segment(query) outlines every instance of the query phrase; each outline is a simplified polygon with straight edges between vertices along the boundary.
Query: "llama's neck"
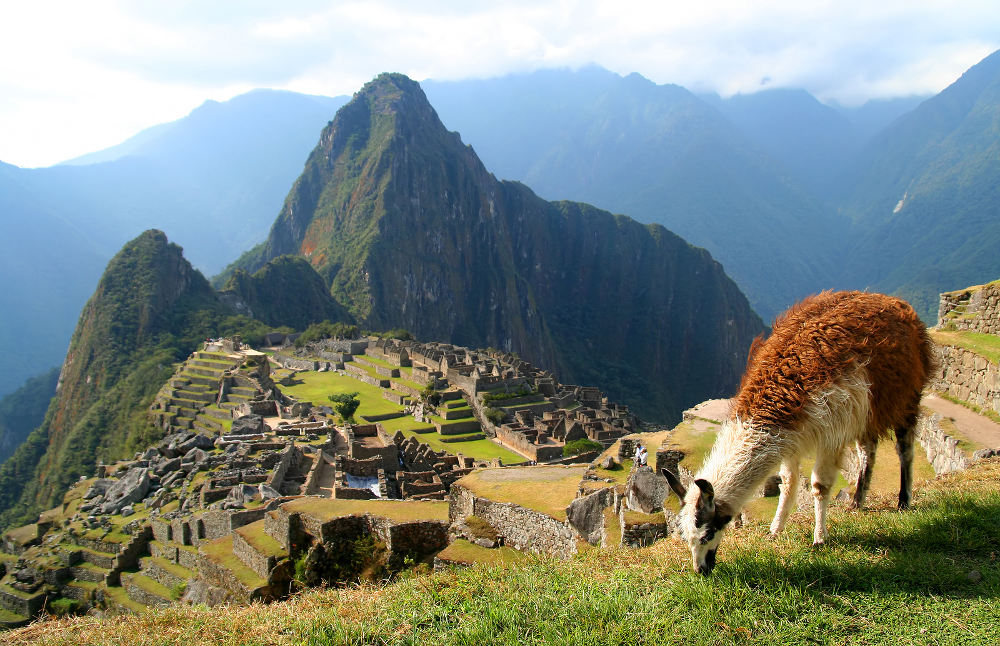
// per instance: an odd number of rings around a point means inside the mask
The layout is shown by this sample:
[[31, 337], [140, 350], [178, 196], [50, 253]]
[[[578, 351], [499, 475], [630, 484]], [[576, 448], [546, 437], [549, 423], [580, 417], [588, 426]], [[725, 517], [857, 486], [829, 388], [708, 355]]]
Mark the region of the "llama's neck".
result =
[[780, 434], [756, 427], [751, 420], [737, 420], [726, 420], [723, 425], [715, 444], [696, 477], [708, 480], [714, 488], [716, 499], [727, 503], [738, 512], [753, 496], [766, 477], [775, 472], [780, 464], [782, 451]]

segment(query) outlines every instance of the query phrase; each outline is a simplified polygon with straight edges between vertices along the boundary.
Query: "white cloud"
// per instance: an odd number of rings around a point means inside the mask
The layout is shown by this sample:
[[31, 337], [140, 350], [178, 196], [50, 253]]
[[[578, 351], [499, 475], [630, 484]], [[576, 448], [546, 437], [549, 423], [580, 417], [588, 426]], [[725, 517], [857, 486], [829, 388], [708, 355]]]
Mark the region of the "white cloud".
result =
[[753, 92], [767, 77], [769, 87], [804, 87], [822, 99], [854, 103], [870, 98], [939, 91], [985, 55], [1000, 47], [1000, 3], [989, 1], [763, 1], [723, 0], [712, 2], [571, 0], [479, 3], [443, 0], [417, 3], [401, 0], [275, 3], [263, 0], [76, 2], [40, 2], [8, 3], [0, 11], [0, 160], [26, 165], [47, 164], [113, 144], [146, 126], [180, 117], [207, 98], [221, 100], [252, 87], [275, 87], [328, 95], [351, 93], [380, 71], [401, 71], [416, 78], [463, 79], [560, 66], [576, 67], [593, 62], [623, 74], [638, 72], [659, 83], [677, 83], [696, 91]]

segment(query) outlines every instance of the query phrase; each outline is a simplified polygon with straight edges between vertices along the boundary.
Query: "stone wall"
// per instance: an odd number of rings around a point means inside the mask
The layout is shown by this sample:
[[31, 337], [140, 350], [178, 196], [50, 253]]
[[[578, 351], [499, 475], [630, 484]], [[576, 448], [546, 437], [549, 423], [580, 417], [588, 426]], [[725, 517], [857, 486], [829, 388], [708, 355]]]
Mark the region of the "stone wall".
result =
[[271, 571], [277, 563], [277, 559], [273, 556], [260, 553], [246, 540], [240, 532], [233, 532], [233, 552], [236, 557], [259, 576], [267, 580]]
[[521, 433], [499, 426], [495, 428], [496, 436], [504, 445], [531, 460], [542, 462], [562, 458], [562, 446], [540, 445], [535, 444]]
[[268, 480], [267, 485], [279, 492], [289, 469], [293, 467], [297, 463], [298, 451], [294, 444], [290, 444], [282, 453], [279, 461]]
[[974, 352], [953, 346], [938, 346], [939, 350], [938, 360], [939, 366], [932, 379], [932, 387], [951, 396], [983, 408], [1000, 412], [1000, 367]]
[[918, 420], [916, 428], [916, 437], [918, 441], [925, 450], [927, 458], [937, 475], [963, 470], [969, 466], [969, 459], [959, 447], [958, 441], [945, 433], [940, 424], [941, 419], [940, 415], [935, 414], [928, 416], [921, 416]]
[[529, 551], [558, 558], [568, 558], [577, 552], [577, 542], [581, 537], [565, 522], [559, 521], [544, 513], [524, 508], [512, 503], [500, 503], [477, 497], [469, 490], [457, 483], [451, 486], [449, 516], [452, 522], [475, 515], [487, 522], [503, 540], [504, 544], [522, 551]]
[[938, 317], [938, 326], [953, 326], [957, 329], [1000, 335], [1000, 283], [992, 283], [979, 288], [974, 288], [941, 294]]

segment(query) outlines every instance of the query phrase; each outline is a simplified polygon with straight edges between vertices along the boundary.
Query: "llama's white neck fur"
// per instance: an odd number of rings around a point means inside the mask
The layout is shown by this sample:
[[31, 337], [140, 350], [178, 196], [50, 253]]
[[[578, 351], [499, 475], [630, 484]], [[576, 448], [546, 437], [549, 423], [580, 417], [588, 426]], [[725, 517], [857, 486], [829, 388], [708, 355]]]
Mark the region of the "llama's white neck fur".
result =
[[870, 410], [868, 373], [863, 366], [811, 396], [800, 423], [794, 428], [767, 427], [756, 424], [753, 419], [731, 419], [724, 422], [713, 447], [696, 477], [708, 480], [713, 486], [717, 500], [727, 502], [736, 513], [757, 493], [757, 489], [767, 477], [775, 472], [783, 461], [798, 458], [820, 446], [839, 454], [865, 430]]

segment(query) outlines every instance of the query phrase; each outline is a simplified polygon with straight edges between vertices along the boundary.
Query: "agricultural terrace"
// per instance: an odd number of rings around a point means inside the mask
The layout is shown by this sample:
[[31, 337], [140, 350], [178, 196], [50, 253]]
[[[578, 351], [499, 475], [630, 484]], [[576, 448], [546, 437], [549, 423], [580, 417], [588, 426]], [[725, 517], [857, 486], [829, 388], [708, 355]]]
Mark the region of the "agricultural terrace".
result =
[[[403, 407], [384, 398], [382, 389], [360, 381], [352, 377], [330, 371], [324, 372], [305, 371], [294, 374], [290, 385], [280, 385], [283, 392], [301, 401], [308, 401], [317, 406], [328, 405], [328, 395], [334, 394], [356, 392], [361, 403], [354, 417], [359, 418], [365, 415], [381, 415], [403, 412]], [[478, 438], [483, 434], [475, 433], [448, 436], [449, 442], [445, 442], [432, 423], [417, 422], [410, 414], [402, 417], [381, 421], [383, 427], [390, 435], [400, 430], [407, 436], [413, 435], [436, 451], [444, 450], [450, 453], [459, 453], [477, 460], [487, 461], [499, 458], [506, 464], [524, 463], [524, 457], [503, 447], [488, 439], [461, 439], [466, 438]], [[278, 369], [274, 378], [279, 381], [289, 375], [289, 371]], [[449, 421], [438, 418], [445, 426]]]
[[289, 513], [303, 513], [322, 522], [341, 517], [366, 514], [383, 517], [398, 523], [426, 520], [448, 521], [448, 501], [376, 500], [331, 499], [312, 497], [304, 497], [284, 504], [282, 508]]
[[463, 486], [477, 496], [496, 502], [509, 502], [544, 513], [558, 520], [566, 520], [565, 508], [575, 499], [582, 478], [588, 467], [584, 465], [578, 466], [553, 466], [540, 466], [512, 467], [496, 469], [485, 469], [474, 472], [458, 480], [456, 484]]

